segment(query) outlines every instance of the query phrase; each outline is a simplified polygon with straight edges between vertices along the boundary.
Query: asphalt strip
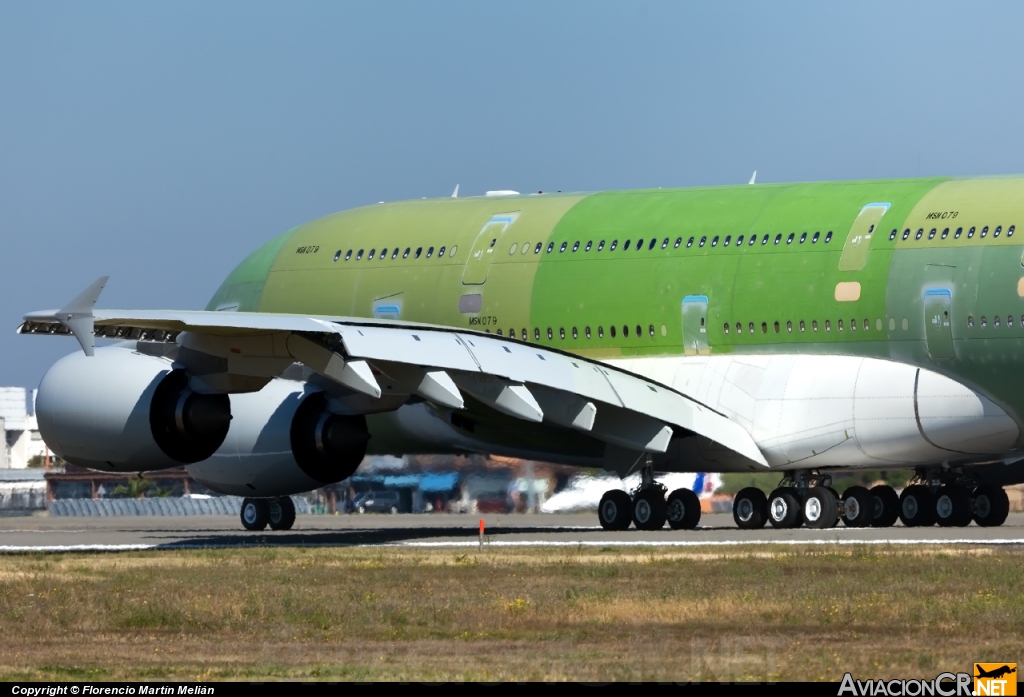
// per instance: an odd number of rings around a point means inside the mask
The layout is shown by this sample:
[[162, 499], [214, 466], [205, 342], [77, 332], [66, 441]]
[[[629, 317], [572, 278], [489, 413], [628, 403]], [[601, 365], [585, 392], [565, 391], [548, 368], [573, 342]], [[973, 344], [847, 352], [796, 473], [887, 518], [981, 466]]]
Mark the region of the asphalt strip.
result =
[[[921, 540], [899, 539], [892, 540], [882, 539], [836, 539], [793, 540], [705, 541], [690, 540], [646, 541], [518, 541], [502, 540], [485, 542], [483, 546], [491, 548], [534, 547], [568, 548], [573, 547], [735, 547], [748, 545], [800, 546], [819, 545], [929, 546], [956, 545], [983, 546], [1003, 546], [1024, 545], [1024, 539], [933, 539]], [[372, 544], [361, 544], [283, 545], [272, 543], [253, 543], [202, 545], [187, 543], [177, 543], [158, 545], [141, 544], [103, 545], [34, 545], [30, 546], [0, 545], [0, 554], [57, 553], [85, 553], [165, 550], [240, 549], [262, 547], [294, 546], [299, 547], [385, 547], [408, 548], [478, 548], [479, 541], [425, 541]]]

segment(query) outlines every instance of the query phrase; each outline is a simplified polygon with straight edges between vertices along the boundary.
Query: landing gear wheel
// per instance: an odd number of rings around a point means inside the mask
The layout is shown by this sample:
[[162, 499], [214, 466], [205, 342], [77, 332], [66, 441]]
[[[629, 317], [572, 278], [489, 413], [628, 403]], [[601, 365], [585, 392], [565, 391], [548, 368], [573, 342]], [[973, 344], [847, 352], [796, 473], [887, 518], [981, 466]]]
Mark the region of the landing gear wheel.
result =
[[768, 516], [768, 507], [767, 498], [761, 490], [755, 487], [747, 487], [738, 492], [733, 501], [733, 517], [736, 524], [740, 529], [762, 529], [767, 522]]
[[603, 495], [599, 504], [599, 518], [601, 526], [606, 530], [620, 531], [628, 529], [632, 520], [630, 496], [626, 492], [619, 490], [610, 490]]
[[694, 529], [699, 522], [701, 515], [700, 501], [696, 494], [691, 490], [683, 488], [675, 490], [667, 498], [667, 519], [671, 529]]
[[924, 485], [914, 485], [905, 488], [900, 497], [899, 517], [903, 524], [908, 527], [929, 526], [934, 524], [935, 518], [934, 500], [929, 490]]
[[265, 529], [269, 521], [269, 508], [266, 499], [245, 498], [242, 503], [240, 515], [241, 521], [244, 528], [249, 531], [261, 531]]
[[823, 529], [832, 527], [836, 524], [838, 516], [838, 502], [832, 492], [823, 487], [813, 487], [807, 490], [802, 509], [804, 522], [808, 528]]
[[934, 508], [936, 520], [939, 526], [948, 527], [965, 527], [971, 522], [972, 514], [969, 497], [966, 488], [953, 484], [941, 486], [936, 495]]
[[796, 528], [802, 523], [801, 506], [791, 489], [780, 488], [775, 490], [768, 498], [768, 519], [772, 526], [779, 529]]
[[632, 502], [632, 518], [637, 529], [644, 530], [657, 530], [663, 528], [667, 517], [667, 504], [665, 499], [664, 490], [656, 487], [651, 487], [642, 490], [635, 495]]
[[1001, 487], [991, 486], [981, 486], [974, 491], [973, 519], [980, 526], [986, 527], [1001, 526], [1005, 521], [1009, 511], [1009, 502], [1007, 494]]
[[878, 485], [869, 490], [874, 502], [873, 515], [871, 525], [875, 527], [891, 527], [899, 517], [900, 503], [899, 497], [893, 488], [887, 485]]
[[874, 504], [873, 497], [866, 487], [858, 486], [847, 488], [843, 495], [841, 506], [843, 523], [848, 527], [866, 527], [872, 524], [874, 513]]
[[286, 496], [267, 501], [268, 517], [269, 527], [274, 530], [287, 530], [291, 529], [295, 521], [296, 513], [294, 503], [290, 497]]

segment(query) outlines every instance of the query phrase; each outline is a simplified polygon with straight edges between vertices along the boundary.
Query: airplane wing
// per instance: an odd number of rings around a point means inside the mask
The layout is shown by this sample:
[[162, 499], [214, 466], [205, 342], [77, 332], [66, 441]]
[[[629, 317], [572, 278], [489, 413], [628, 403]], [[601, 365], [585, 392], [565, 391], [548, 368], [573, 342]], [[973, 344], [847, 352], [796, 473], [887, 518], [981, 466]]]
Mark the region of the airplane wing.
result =
[[[320, 374], [372, 399], [382, 395], [376, 376], [383, 374], [425, 400], [453, 409], [464, 409], [464, 393], [504, 414], [533, 423], [546, 421], [585, 433], [594, 439], [637, 453], [665, 453], [674, 433], [681, 431], [700, 435], [767, 469], [767, 463], [748, 431], [722, 414], [662, 384], [603, 363], [558, 350], [485, 333], [401, 321], [225, 311], [130, 311], [93, 309], [85, 292], [67, 309], [28, 313], [18, 330], [20, 334], [75, 335], [88, 355], [92, 352], [94, 337], [196, 346], [224, 361], [227, 372], [272, 377], [294, 362], [300, 362]], [[187, 341], [177, 341], [181, 332], [186, 332]]]

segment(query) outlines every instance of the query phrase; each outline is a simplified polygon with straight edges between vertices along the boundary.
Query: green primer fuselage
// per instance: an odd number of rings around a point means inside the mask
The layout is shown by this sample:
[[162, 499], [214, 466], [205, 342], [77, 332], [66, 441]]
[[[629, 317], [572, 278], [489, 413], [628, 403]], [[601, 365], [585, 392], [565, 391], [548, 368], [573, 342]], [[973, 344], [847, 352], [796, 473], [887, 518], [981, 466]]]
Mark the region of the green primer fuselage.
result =
[[596, 358], [758, 353], [857, 355], [888, 359], [936, 370], [986, 395], [1024, 426], [1024, 270], [1021, 259], [1024, 248], [1024, 178], [988, 179], [925, 179], [439, 199], [380, 204], [337, 213], [292, 229], [258, 249], [236, 268], [211, 300], [208, 309], [367, 317], [378, 316], [500, 333]]

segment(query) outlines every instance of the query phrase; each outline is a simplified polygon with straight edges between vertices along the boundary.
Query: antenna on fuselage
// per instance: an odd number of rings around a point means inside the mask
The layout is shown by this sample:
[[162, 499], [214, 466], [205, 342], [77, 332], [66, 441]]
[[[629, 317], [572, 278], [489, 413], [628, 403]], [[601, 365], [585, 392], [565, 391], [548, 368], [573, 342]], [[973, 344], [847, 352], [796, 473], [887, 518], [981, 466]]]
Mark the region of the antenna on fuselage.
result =
[[752, 175], [748, 183], [748, 185], [752, 185], [756, 183], [757, 170], [754, 170]]
[[451, 198], [456, 198], [458, 197], [459, 185], [457, 184], [452, 194], [451, 193]]

